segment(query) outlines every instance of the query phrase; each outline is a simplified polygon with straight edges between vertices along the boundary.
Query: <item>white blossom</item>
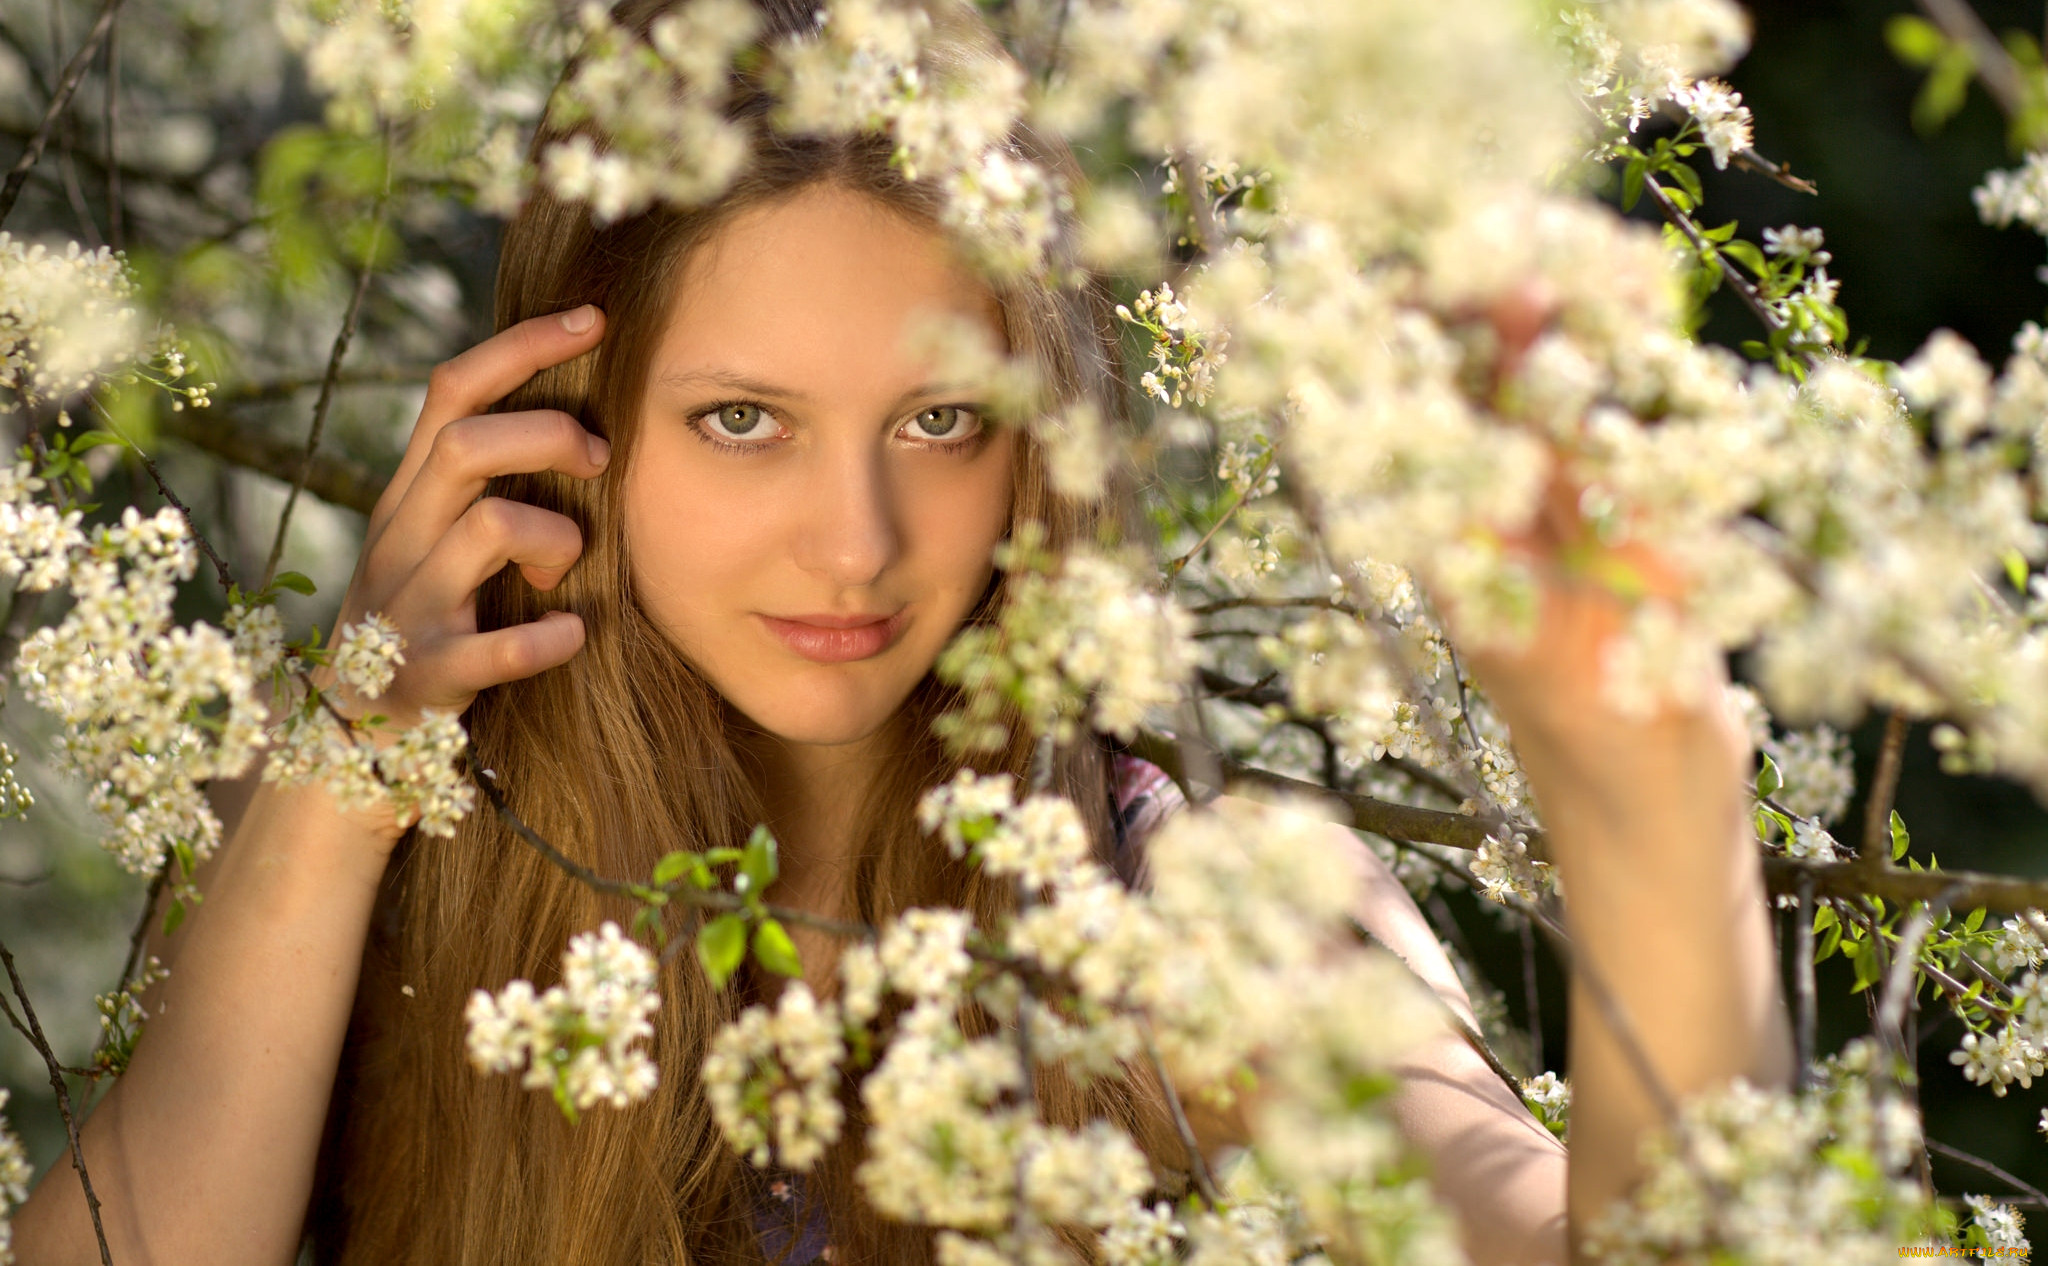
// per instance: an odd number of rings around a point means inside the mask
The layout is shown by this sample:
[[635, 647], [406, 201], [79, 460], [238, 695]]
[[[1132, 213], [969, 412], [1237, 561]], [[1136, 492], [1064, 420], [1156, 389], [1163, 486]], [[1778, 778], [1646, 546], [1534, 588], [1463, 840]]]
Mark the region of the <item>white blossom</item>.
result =
[[660, 1007], [654, 958], [607, 920], [597, 932], [576, 935], [563, 957], [562, 982], [538, 993], [528, 981], [514, 980], [496, 994], [478, 989], [465, 1009], [468, 1057], [481, 1072], [523, 1072], [521, 1084], [529, 1089], [550, 1089], [563, 1104], [580, 1111], [604, 1102], [617, 1109], [645, 1099], [657, 1084], [657, 1066], [638, 1043], [654, 1034], [651, 1017]]
[[1981, 219], [1988, 224], [2002, 228], [2016, 221], [2048, 234], [2048, 153], [2036, 151], [2028, 154], [2022, 166], [2015, 170], [1991, 172], [1972, 195]]
[[801, 981], [786, 985], [775, 1007], [752, 1006], [715, 1034], [700, 1073], [714, 1119], [730, 1145], [759, 1167], [774, 1161], [793, 1170], [808, 1170], [838, 1138], [845, 1114], [837, 1096], [839, 1069], [846, 1056], [840, 1012], [831, 1002], [819, 1004]]
[[395, 625], [380, 613], [373, 612], [340, 630], [332, 656], [332, 665], [339, 680], [365, 699], [376, 699], [387, 689], [404, 657], [402, 652], [404, 639]]

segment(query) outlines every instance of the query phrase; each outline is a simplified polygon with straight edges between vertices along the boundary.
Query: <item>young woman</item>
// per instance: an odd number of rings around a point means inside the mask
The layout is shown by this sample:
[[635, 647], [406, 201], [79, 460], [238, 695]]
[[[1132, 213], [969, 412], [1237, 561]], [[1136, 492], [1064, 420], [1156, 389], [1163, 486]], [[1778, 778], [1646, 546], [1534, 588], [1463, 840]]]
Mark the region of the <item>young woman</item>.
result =
[[[990, 286], [941, 233], [930, 191], [902, 180], [874, 139], [789, 139], [757, 126], [752, 165], [716, 205], [593, 227], [585, 208], [536, 193], [505, 236], [495, 336], [437, 369], [404, 461], [374, 512], [342, 618], [383, 611], [406, 635], [406, 663], [378, 709], [403, 724], [424, 708], [465, 708], [475, 753], [529, 824], [604, 875], [641, 875], [667, 850], [732, 843], [766, 820], [783, 846], [775, 902], [871, 922], [912, 904], [952, 903], [997, 917], [1006, 896], [917, 832], [914, 798], [957, 768], [929, 724], [949, 701], [930, 669], [948, 638], [1004, 601], [990, 552], [1019, 521], [1045, 524], [1055, 546], [1113, 528], [1114, 509], [1056, 497], [1029, 436], [981, 417], [972, 396], [905, 352], [904, 333], [935, 311], [984, 325], [999, 346], [1035, 359], [1058, 396], [1121, 412], [1111, 321], [1097, 293]], [[663, 1078], [649, 1103], [565, 1124], [552, 1102], [466, 1065], [460, 1013], [471, 989], [549, 975], [569, 937], [621, 912], [555, 869], [480, 810], [452, 841], [413, 840], [391, 819], [340, 810], [321, 789], [261, 786], [201, 882], [207, 901], [160, 953], [173, 965], [131, 1066], [83, 1136], [116, 1262], [292, 1263], [309, 1235], [317, 1260], [350, 1263], [924, 1261], [925, 1235], [868, 1214], [848, 1180], [859, 1131], [805, 1183], [802, 1213], [778, 1224], [763, 1209], [783, 1197], [722, 1145], [697, 1086], [696, 1068], [715, 1026], [771, 981], [715, 993], [692, 967], [666, 970], [655, 1043]], [[1739, 1075], [1782, 1084], [1791, 1065], [1765, 903], [1738, 787], [1748, 752], [1719, 709], [1630, 721], [1605, 709], [1593, 684], [1613, 604], [1560, 578], [1547, 589], [1539, 638], [1525, 654], [1483, 658], [1481, 675], [1515, 730], [1570, 895], [1575, 952], [1625, 1007], [1662, 1082], [1680, 1095]], [[1566, 1211], [1583, 1221], [1625, 1190], [1656, 1105], [1581, 984], [1571, 994], [1575, 1101], [1569, 1184], [1563, 1151], [1465, 1043], [1447, 1036], [1405, 1064], [1397, 1114], [1426, 1153], [1477, 1263], [1565, 1261]], [[1056, 784], [1089, 814], [1104, 859], [1129, 864], [1167, 798], [1152, 770], [1087, 741], [1064, 751]], [[1411, 899], [1351, 833], [1331, 827], [1327, 865], [1364, 875], [1359, 921], [1471, 1021], [1470, 1001]], [[54, 1168], [16, 1220], [17, 1250], [30, 1266], [99, 1260], [79, 1183]], [[1040, 1097], [1056, 1119], [1122, 1119], [1170, 1176], [1178, 1151], [1155, 1087], [1085, 1093], [1049, 1078]], [[836, 944], [797, 930], [809, 984], [831, 993]], [[771, 37], [810, 29], [810, 4], [758, 0]], [[1060, 148], [1020, 130], [1018, 148], [1071, 174]], [[620, 17], [643, 32], [665, 5], [633, 0]], [[765, 99], [742, 83], [733, 114], [759, 123]], [[1024, 772], [1023, 739], [983, 766]]]

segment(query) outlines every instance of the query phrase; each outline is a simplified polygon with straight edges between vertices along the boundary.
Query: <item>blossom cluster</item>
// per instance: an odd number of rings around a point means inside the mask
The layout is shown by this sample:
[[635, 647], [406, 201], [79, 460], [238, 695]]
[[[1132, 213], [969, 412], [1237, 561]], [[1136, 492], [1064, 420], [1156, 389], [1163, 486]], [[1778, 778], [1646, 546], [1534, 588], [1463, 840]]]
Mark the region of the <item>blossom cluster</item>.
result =
[[609, 222], [658, 202], [689, 206], [716, 197], [737, 173], [745, 153], [743, 132], [721, 112], [733, 56], [758, 33], [759, 15], [741, 0], [701, 0], [658, 18], [643, 42], [617, 26], [601, 4], [585, 4], [580, 13], [583, 41], [577, 64], [563, 85], [559, 119], [565, 123], [594, 122], [612, 142], [600, 153], [587, 131], [550, 144], [542, 156], [542, 176], [558, 196], [587, 203], [598, 222]]
[[655, 959], [608, 920], [595, 932], [574, 936], [562, 959], [561, 982], [538, 992], [528, 980], [514, 980], [496, 994], [477, 989], [466, 1006], [467, 1048], [471, 1062], [482, 1072], [521, 1072], [524, 1087], [550, 1090], [566, 1110], [585, 1110], [602, 1102], [619, 1109], [651, 1095], [659, 1077], [655, 1063], [640, 1043], [653, 1035], [652, 1017], [659, 1009]]
[[819, 1003], [801, 981], [787, 984], [774, 1008], [751, 1006], [716, 1035], [700, 1071], [713, 1116], [729, 1144], [758, 1167], [773, 1162], [798, 1171], [810, 1168], [838, 1138], [845, 1115], [837, 1094], [839, 1069], [847, 1054], [839, 1008], [832, 1002]]
[[1646, 1176], [1629, 1197], [1615, 1205], [1589, 1233], [1591, 1253], [1614, 1264], [1715, 1257], [1758, 1263], [1790, 1263], [1814, 1260], [1891, 1261], [1902, 1245], [1931, 1233], [1931, 1211], [1907, 1168], [1920, 1146], [1920, 1120], [1913, 1106], [1870, 1079], [1880, 1062], [1870, 1040], [1860, 1038], [1827, 1063], [1821, 1088], [1806, 1095], [1760, 1088], [1739, 1077], [1725, 1089], [1687, 1099], [1678, 1125], [1645, 1145]]
[[1207, 335], [1175, 296], [1170, 284], [1162, 284], [1157, 291], [1147, 290], [1140, 294], [1131, 306], [1117, 305], [1116, 313], [1123, 320], [1143, 330], [1150, 336], [1152, 367], [1141, 376], [1140, 385], [1147, 395], [1178, 409], [1186, 399], [1198, 406], [1207, 402], [1216, 370], [1226, 359], [1227, 334]]
[[1055, 573], [1028, 535], [1003, 546], [997, 563], [1008, 570], [1007, 599], [994, 625], [967, 628], [943, 651], [936, 670], [966, 694], [967, 706], [944, 719], [943, 733], [967, 750], [1000, 746], [1007, 734], [1001, 719], [1005, 706], [1016, 706], [1032, 728], [1070, 739], [1083, 719], [1099, 731], [1129, 737], [1152, 711], [1175, 706], [1193, 664], [1189, 622], [1181, 606], [1143, 585], [1130, 569], [1104, 554], [1076, 549], [1059, 561]]
[[2012, 987], [2007, 1021], [1996, 1033], [1971, 1031], [1964, 1034], [1950, 1058], [1971, 1082], [1991, 1087], [1994, 1094], [2002, 1098], [2013, 1081], [2030, 1088], [2033, 1078], [2048, 1072], [2048, 979], [2030, 970]]
[[[146, 335], [134, 285], [123, 260], [106, 247], [87, 252], [72, 241], [60, 252], [0, 232], [0, 386], [24, 404], [86, 392], [102, 378], [129, 366]], [[13, 404], [0, 395], [0, 412], [13, 412]]]
[[0, 490], [13, 493], [13, 513], [0, 512], [0, 528], [16, 526], [15, 539], [0, 547], [25, 589], [67, 584], [74, 603], [59, 621], [36, 630], [22, 644], [16, 669], [28, 697], [64, 721], [61, 758], [89, 787], [89, 802], [112, 830], [105, 844], [129, 869], [142, 874], [159, 868], [170, 849], [202, 861], [220, 842], [220, 824], [198, 789], [207, 779], [239, 775], [265, 740], [265, 710], [227, 635], [207, 624], [173, 627], [172, 606], [179, 584], [192, 576], [198, 553], [183, 515], [167, 507], [146, 519], [131, 505], [116, 524], [83, 532], [76, 509], [62, 514], [30, 501], [38, 484], [19, 466]]
[[341, 136], [385, 135], [384, 163], [392, 167], [422, 166], [471, 186], [483, 208], [507, 214], [516, 208], [529, 183], [522, 136], [540, 114], [549, 86], [544, 61], [533, 54], [562, 42], [554, 7], [525, 0], [292, 0], [275, 8], [274, 21], [287, 46], [300, 53], [309, 83], [326, 99], [327, 125]]

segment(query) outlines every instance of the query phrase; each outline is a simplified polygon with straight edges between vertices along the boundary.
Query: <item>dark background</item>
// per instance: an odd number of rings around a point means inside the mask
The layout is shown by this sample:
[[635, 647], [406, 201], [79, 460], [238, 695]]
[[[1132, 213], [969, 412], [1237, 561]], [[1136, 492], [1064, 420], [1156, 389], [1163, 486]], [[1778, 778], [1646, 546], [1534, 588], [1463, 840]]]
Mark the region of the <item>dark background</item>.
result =
[[[1965, 108], [1936, 134], [1918, 135], [1909, 120], [1921, 73], [1898, 62], [1883, 40], [1884, 23], [1893, 14], [1915, 11], [1910, 0], [1774, 0], [1749, 4], [1756, 25], [1752, 51], [1727, 78], [1755, 113], [1755, 146], [1761, 154], [1818, 183], [1818, 196], [1805, 196], [1741, 171], [1715, 172], [1703, 151], [1698, 157], [1707, 190], [1700, 218], [1711, 225], [1738, 220], [1740, 235], [1757, 242], [1763, 229], [1790, 223], [1824, 228], [1854, 339], [1868, 338], [1867, 355], [1903, 360], [1934, 330], [1946, 326], [1969, 338], [1994, 365], [2003, 363], [2015, 331], [2028, 319], [2048, 322], [2048, 289], [2034, 274], [2048, 257], [2040, 236], [2025, 228], [1994, 229], [1979, 223], [1970, 194], [1989, 169], [2018, 165], [1996, 106], [1974, 85]], [[1940, 774], [1924, 727], [1914, 727], [1896, 805], [1913, 833], [1913, 856], [1945, 867], [2048, 877], [2048, 815], [2025, 789], [2003, 782]], [[1948, 1058], [1964, 1030], [1942, 1005], [1923, 995], [1919, 1064], [1928, 1137], [1991, 1161], [2037, 1188], [2048, 1188], [2048, 1142], [2036, 1129], [2048, 1085], [2012, 1086], [2004, 1098], [1966, 1081]], [[1502, 987], [1516, 1021], [1526, 1024], [1521, 941], [1461, 893], [1450, 901], [1489, 978]], [[1839, 955], [1819, 967], [1818, 1051], [1825, 1053], [1871, 1028], [1867, 996], [1849, 993], [1854, 978]], [[1548, 1067], [1565, 1071], [1565, 981], [1539, 950], [1541, 1007]], [[1717, 294], [1704, 336], [1732, 347], [1760, 334], [1754, 320], [1732, 295]], [[1932, 1171], [1941, 1193], [2010, 1194], [2012, 1186], [1955, 1161], [1935, 1156]], [[2044, 5], [1977, 0], [1976, 8], [1994, 30], [2025, 29], [2040, 39]], [[1859, 786], [1870, 778], [1881, 724], [1866, 723], [1854, 734]], [[1863, 819], [1860, 800], [1845, 815], [1837, 836], [1853, 847]], [[2048, 1212], [2029, 1210], [2036, 1239], [2048, 1228]], [[1791, 915], [1778, 918], [1782, 945], [1794, 934]]]

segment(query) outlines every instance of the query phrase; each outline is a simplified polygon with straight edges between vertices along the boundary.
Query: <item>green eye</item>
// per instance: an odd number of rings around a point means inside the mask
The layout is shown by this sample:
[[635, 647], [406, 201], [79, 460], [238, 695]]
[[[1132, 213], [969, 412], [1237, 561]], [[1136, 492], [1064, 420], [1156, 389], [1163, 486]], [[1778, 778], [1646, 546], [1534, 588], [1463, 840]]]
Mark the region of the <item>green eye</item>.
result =
[[714, 426], [723, 433], [735, 437], [753, 434], [760, 429], [765, 416], [763, 410], [756, 404], [730, 404], [721, 407], [711, 416]]
[[972, 410], [959, 406], [949, 406], [927, 408], [912, 418], [909, 426], [914, 438], [933, 439], [961, 438], [976, 430], [979, 419]]

